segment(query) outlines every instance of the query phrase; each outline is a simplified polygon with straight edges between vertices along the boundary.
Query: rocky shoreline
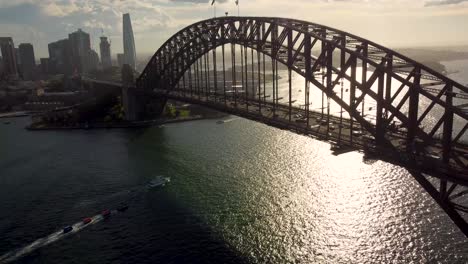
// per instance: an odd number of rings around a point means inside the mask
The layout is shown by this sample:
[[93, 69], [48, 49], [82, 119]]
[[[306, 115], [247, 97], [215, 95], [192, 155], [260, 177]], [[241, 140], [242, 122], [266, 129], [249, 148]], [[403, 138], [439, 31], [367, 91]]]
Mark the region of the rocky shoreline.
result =
[[155, 126], [160, 126], [160, 125], [194, 121], [200, 120], [208, 118], [201, 116], [191, 116], [193, 117], [171, 118], [157, 119], [153, 120], [133, 122], [113, 122], [109, 123], [99, 122], [86, 123], [70, 126], [58, 126], [43, 124], [32, 124], [26, 127], [27, 130], [33, 131], [56, 130], [79, 130], [102, 129], [114, 129], [137, 128], [145, 128]]

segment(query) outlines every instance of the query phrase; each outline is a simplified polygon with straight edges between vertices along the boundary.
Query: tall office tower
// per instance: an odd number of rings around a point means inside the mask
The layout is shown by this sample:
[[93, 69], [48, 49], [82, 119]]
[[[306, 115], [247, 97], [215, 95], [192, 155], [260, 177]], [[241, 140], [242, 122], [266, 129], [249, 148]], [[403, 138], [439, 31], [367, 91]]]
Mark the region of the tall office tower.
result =
[[49, 58], [40, 58], [40, 66], [41, 72], [43, 75], [47, 75], [50, 74], [49, 63]]
[[104, 69], [110, 68], [112, 66], [111, 57], [110, 44], [107, 39], [108, 38], [103, 36], [99, 39], [101, 39], [100, 46], [101, 62], [103, 70]]
[[16, 54], [13, 41], [11, 37], [0, 37], [0, 50], [2, 55], [3, 69], [3, 73], [6, 75], [14, 77], [12, 78], [17, 78], [18, 76], [18, 71], [17, 67]]
[[19, 48], [15, 48], [15, 58], [17, 66], [18, 71], [20, 71], [20, 69], [19, 65], [21, 65], [21, 62], [19, 54]]
[[119, 67], [122, 68], [122, 67], [124, 63], [124, 54], [120, 53], [118, 53], [117, 56], [117, 62]]
[[23, 43], [19, 45], [19, 57], [21, 62], [21, 66], [20, 67], [23, 75], [23, 79], [26, 80], [34, 80], [36, 75], [36, 65], [34, 53], [33, 45], [28, 43]]
[[69, 75], [74, 73], [75, 69], [73, 65], [72, 57], [73, 55], [72, 50], [69, 39], [64, 39], [48, 44], [49, 56], [48, 67], [48, 73], [53, 74], [57, 74], [57, 73]]
[[136, 67], [136, 54], [134, 37], [130, 18], [130, 16], [127, 12], [127, 14], [123, 14], [123, 34], [124, 56], [124, 63], [130, 65], [134, 70]]
[[72, 58], [73, 70], [79, 73], [86, 73], [89, 69], [87, 64], [88, 58], [87, 58], [90, 53], [91, 47], [90, 39], [90, 35], [80, 29], [75, 32], [69, 34], [69, 39], [71, 47], [72, 53]]
[[86, 57], [86, 66], [87, 72], [92, 71], [97, 69], [99, 64], [99, 56], [95, 50], [91, 49], [88, 53]]

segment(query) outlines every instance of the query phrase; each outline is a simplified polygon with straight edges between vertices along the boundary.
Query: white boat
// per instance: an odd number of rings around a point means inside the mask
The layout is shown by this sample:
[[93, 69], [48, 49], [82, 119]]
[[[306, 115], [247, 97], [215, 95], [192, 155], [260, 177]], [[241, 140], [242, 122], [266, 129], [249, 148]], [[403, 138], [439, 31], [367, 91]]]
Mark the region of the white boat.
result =
[[165, 184], [170, 182], [170, 178], [158, 176], [154, 179], [148, 184], [148, 188], [153, 188], [161, 186], [165, 186]]

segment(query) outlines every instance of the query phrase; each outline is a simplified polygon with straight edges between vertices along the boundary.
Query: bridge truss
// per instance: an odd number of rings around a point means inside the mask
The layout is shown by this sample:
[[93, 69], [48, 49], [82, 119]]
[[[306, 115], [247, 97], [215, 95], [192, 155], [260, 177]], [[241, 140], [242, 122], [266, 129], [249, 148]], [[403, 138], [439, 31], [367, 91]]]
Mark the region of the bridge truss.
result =
[[[339, 30], [316, 24], [292, 19], [256, 17], [223, 17], [203, 21], [190, 25], [173, 36], [156, 52], [137, 81], [137, 89], [145, 89], [165, 97], [209, 106], [217, 109], [299, 132], [314, 135], [345, 145], [368, 149], [384, 159], [407, 167], [414, 177], [445, 211], [467, 237], [468, 233], [467, 215], [468, 211], [468, 113], [467, 109], [468, 88], [429, 68], [394, 51], [367, 40]], [[288, 71], [289, 94], [282, 97], [278, 82], [281, 66]], [[293, 72], [304, 78], [303, 92], [294, 89], [291, 81]], [[320, 90], [322, 105], [319, 111], [312, 109], [311, 94]], [[330, 114], [330, 101], [340, 107], [339, 118]], [[366, 141], [356, 131], [356, 127], [366, 132]], [[295, 104], [297, 96], [303, 96], [302, 105]], [[371, 121], [368, 116], [371, 109], [375, 117]], [[337, 132], [331, 124], [340, 126]]]

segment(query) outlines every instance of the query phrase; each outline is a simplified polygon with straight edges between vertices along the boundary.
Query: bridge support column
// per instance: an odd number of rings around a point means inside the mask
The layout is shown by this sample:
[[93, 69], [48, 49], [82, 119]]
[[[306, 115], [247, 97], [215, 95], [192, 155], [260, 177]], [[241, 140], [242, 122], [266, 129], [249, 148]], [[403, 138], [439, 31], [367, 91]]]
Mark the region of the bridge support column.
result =
[[289, 29], [287, 34], [288, 52], [287, 50], [288, 56], [288, 61], [287, 59], [288, 69], [288, 74], [289, 92], [288, 90], [289, 96], [288, 95], [289, 102], [289, 122], [292, 122], [292, 78], [293, 54], [293, 33], [291, 29]]
[[444, 117], [443, 138], [443, 161], [447, 166], [449, 163], [450, 159], [450, 155], [452, 143], [453, 123], [454, 116], [452, 108], [453, 106], [453, 88], [450, 84], [446, 92], [446, 102], [447, 106], [445, 109]]
[[327, 135], [326, 137], [328, 138], [330, 134], [330, 114], [331, 116], [330, 109], [330, 96], [334, 95], [333, 66], [333, 52], [334, 48], [331, 44], [327, 43], [325, 43], [326, 55], [326, 77], [327, 81], [326, 85], [327, 107]]
[[[384, 81], [385, 73], [386, 72], [382, 71], [379, 73], [378, 82], [377, 102], [376, 121], [376, 144], [381, 145], [384, 140], [385, 134], [385, 129], [383, 117], [384, 94]], [[375, 69], [378, 70], [380, 69]]]
[[[351, 111], [355, 111], [357, 106], [356, 105], [356, 77], [357, 59], [355, 55], [351, 55], [351, 61], [352, 59], [351, 66], [351, 72], [350, 93], [350, 100], [349, 98], [350, 103], [350, 107]], [[351, 147], [353, 144], [353, 135], [354, 123], [354, 119], [351, 114], [350, 117], [350, 132], [349, 130], [350, 136], [350, 141]]]
[[415, 75], [413, 83], [409, 90], [410, 95], [408, 119], [409, 119], [408, 127], [407, 140], [407, 151], [414, 154], [415, 148], [414, 150], [415, 144], [416, 130], [418, 127], [418, 118], [419, 96], [420, 83], [421, 73], [421, 69], [415, 69]]
[[125, 121], [137, 121], [153, 119], [161, 115], [162, 114], [167, 100], [165, 98], [157, 97], [151, 94], [150, 90], [146, 89], [145, 83], [140, 83], [141, 87], [135, 87], [133, 79], [133, 71], [128, 64], [123, 66], [122, 73], [122, 103], [124, 108], [125, 116]]
[[137, 98], [137, 92], [135, 88], [136, 87], [127, 86], [123, 86], [122, 89], [122, 99], [125, 115], [125, 120], [128, 121], [135, 121], [139, 120], [139, 112], [141, 112], [141, 110], [139, 106], [140, 105]]
[[[305, 41], [304, 47], [305, 67], [305, 89], [304, 108], [306, 116], [306, 131], [309, 130], [310, 126], [310, 101], [309, 103], [310, 97], [310, 84], [309, 79], [312, 79], [313, 77], [312, 67], [311, 54], [312, 45], [311, 41], [311, 37], [307, 36], [304, 41]], [[327, 132], [327, 136], [328, 138], [328, 134]]]
[[[453, 122], [454, 116], [452, 108], [453, 104], [453, 89], [452, 85], [449, 85], [446, 94], [446, 102], [447, 106], [445, 109], [444, 118], [443, 137], [442, 148], [443, 146], [442, 160], [445, 166], [450, 167], [450, 153], [452, 149], [452, 144]], [[440, 195], [442, 200], [445, 201], [447, 198], [447, 180], [441, 178], [440, 185]]]
[[[393, 69], [393, 55], [391, 54], [386, 56], [387, 62], [386, 84], [385, 96], [385, 100], [388, 102], [390, 102], [392, 97], [392, 77], [390, 73]], [[385, 117], [386, 121], [388, 120], [389, 116], [389, 110], [390, 109], [386, 108], [385, 113]]]

